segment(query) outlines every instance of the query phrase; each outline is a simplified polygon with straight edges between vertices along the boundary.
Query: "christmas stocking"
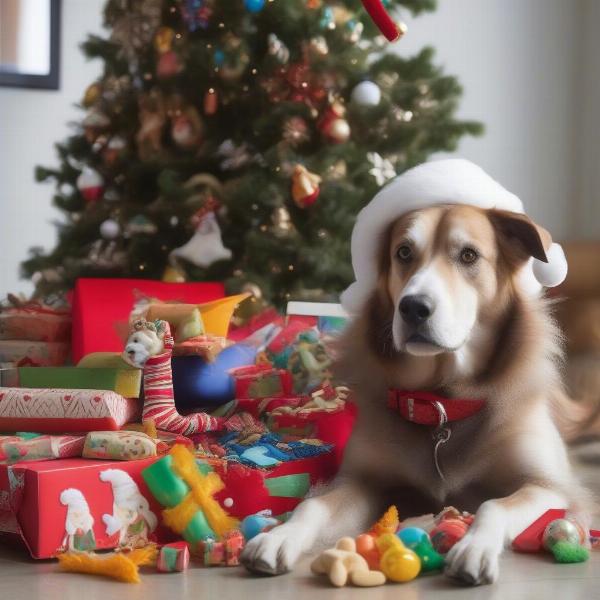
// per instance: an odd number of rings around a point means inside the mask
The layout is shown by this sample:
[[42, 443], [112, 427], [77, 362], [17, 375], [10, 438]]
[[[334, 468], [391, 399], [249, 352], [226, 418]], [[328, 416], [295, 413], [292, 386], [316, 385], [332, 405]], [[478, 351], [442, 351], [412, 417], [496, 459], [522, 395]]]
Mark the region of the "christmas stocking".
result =
[[183, 416], [178, 413], [175, 406], [172, 377], [171, 360], [174, 342], [170, 330], [169, 324], [165, 322], [164, 347], [164, 352], [148, 358], [143, 370], [144, 394], [143, 421], [153, 421], [157, 428], [186, 436], [196, 433], [218, 430], [224, 422], [224, 418], [214, 417], [206, 413], [196, 413]]

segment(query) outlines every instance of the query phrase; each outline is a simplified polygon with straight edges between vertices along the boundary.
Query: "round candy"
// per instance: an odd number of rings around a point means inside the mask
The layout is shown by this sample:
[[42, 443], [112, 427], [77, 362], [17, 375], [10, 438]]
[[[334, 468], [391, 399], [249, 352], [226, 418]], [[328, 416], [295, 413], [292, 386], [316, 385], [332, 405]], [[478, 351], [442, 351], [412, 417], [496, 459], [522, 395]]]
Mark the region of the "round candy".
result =
[[381, 90], [377, 84], [371, 81], [363, 81], [354, 88], [351, 94], [351, 100], [355, 105], [367, 107], [376, 106], [381, 102]]
[[423, 529], [416, 527], [407, 527], [402, 529], [396, 534], [406, 547], [413, 549], [413, 548], [424, 540], [429, 540], [427, 533]]
[[579, 525], [567, 519], [557, 519], [548, 524], [544, 532], [542, 540], [545, 549], [551, 551], [557, 542], [562, 541], [568, 542], [572, 544], [583, 544], [585, 541], [585, 534]]
[[252, 13], [258, 13], [263, 9], [265, 4], [265, 0], [245, 0], [244, 5], [247, 10]]
[[380, 560], [380, 568], [389, 580], [397, 582], [406, 582], [416, 578], [421, 569], [421, 563], [419, 558], [412, 550], [405, 548], [389, 548], [382, 556]]
[[443, 519], [430, 533], [431, 541], [435, 550], [441, 554], [445, 554], [465, 535], [468, 530], [468, 525], [461, 520], [457, 519]]

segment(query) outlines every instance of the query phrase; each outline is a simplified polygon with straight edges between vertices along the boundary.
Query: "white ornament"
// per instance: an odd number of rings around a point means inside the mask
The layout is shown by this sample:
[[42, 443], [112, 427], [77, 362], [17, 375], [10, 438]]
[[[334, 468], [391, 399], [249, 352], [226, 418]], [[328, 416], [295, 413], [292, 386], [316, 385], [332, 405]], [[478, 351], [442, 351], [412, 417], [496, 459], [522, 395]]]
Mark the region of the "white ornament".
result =
[[106, 219], [100, 226], [100, 232], [103, 238], [110, 240], [115, 239], [119, 234], [121, 230], [119, 223], [113, 219]]
[[223, 260], [229, 260], [232, 256], [232, 252], [224, 246], [221, 235], [221, 231], [214, 212], [209, 212], [203, 217], [191, 239], [187, 243], [171, 252], [171, 256], [184, 259], [199, 267], [206, 268], [218, 261]]
[[367, 154], [367, 159], [373, 166], [368, 172], [375, 178], [377, 185], [381, 186], [385, 184], [388, 180], [392, 179], [396, 176], [396, 172], [392, 163], [388, 159], [384, 159], [379, 153], [372, 152]]
[[86, 201], [91, 202], [98, 200], [102, 193], [104, 181], [101, 175], [93, 169], [88, 167], [84, 167], [80, 175], [78, 176], [76, 184], [78, 189]]
[[351, 101], [358, 106], [368, 107], [377, 106], [381, 100], [381, 90], [376, 83], [367, 80], [360, 83], [354, 88], [351, 94]]

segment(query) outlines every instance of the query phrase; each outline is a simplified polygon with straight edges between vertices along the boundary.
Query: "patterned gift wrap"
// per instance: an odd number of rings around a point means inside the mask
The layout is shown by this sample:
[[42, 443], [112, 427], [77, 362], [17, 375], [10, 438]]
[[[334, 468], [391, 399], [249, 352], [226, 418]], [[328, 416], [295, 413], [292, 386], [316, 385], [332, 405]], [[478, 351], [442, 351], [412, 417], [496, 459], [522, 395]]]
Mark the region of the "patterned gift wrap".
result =
[[52, 436], [48, 435], [16, 436], [0, 436], [0, 462], [6, 464], [12, 464], [23, 461], [34, 461], [52, 459], [76, 457], [81, 456], [85, 439], [84, 435], [64, 435]]
[[292, 393], [292, 380], [289, 372], [282, 369], [275, 369], [265, 365], [252, 365], [254, 366], [242, 367], [232, 370], [231, 374], [235, 381], [235, 397], [238, 399], [257, 399], [290, 396]]
[[0, 314], [0, 340], [24, 340], [46, 342], [69, 341], [71, 333], [71, 318], [69, 314], [25, 308], [5, 309]]
[[11, 388], [0, 388], [0, 431], [34, 431], [42, 433], [56, 433], [117, 430], [127, 423], [136, 420], [140, 412], [140, 406], [137, 400], [124, 398], [115, 392], [103, 390], [47, 389]]
[[85, 440], [85, 444], [82, 454], [84, 458], [114, 460], [138, 460], [151, 457], [157, 455], [157, 446], [155, 441], [143, 432], [129, 431], [121, 430], [123, 431], [96, 431], [88, 433]]
[[70, 350], [70, 344], [67, 342], [51, 342], [16, 340], [0, 340], [0, 363], [6, 363], [18, 366], [60, 366], [66, 363]]

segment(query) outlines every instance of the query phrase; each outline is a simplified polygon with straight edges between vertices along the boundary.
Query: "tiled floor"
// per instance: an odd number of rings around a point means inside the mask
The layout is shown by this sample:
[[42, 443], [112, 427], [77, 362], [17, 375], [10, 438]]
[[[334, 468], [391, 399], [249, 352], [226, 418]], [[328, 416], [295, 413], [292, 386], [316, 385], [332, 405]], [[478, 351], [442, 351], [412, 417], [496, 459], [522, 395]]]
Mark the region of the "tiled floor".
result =
[[[600, 552], [594, 552], [589, 562], [577, 565], [555, 565], [547, 555], [524, 556], [508, 552], [503, 556], [500, 580], [495, 585], [476, 588], [467, 588], [455, 585], [440, 575], [423, 577], [408, 584], [390, 585], [369, 590], [348, 588], [335, 589], [309, 574], [309, 559], [304, 559], [293, 574], [275, 578], [260, 578], [249, 576], [242, 568], [218, 569], [191, 568], [186, 574], [160, 574], [150, 571], [143, 574], [141, 585], [129, 585], [87, 576], [58, 573], [55, 561], [33, 562], [24, 551], [0, 546], [0, 600], [99, 600], [160, 599], [229, 600], [358, 599], [367, 597], [371, 600], [393, 599], [415, 600], [432, 598], [470, 600], [484, 599], [489, 600], [546, 600], [550, 599], [587, 600], [600, 598]], [[584, 451], [590, 460], [578, 467], [584, 480], [600, 494], [600, 464], [593, 464], [600, 456], [599, 448]]]

